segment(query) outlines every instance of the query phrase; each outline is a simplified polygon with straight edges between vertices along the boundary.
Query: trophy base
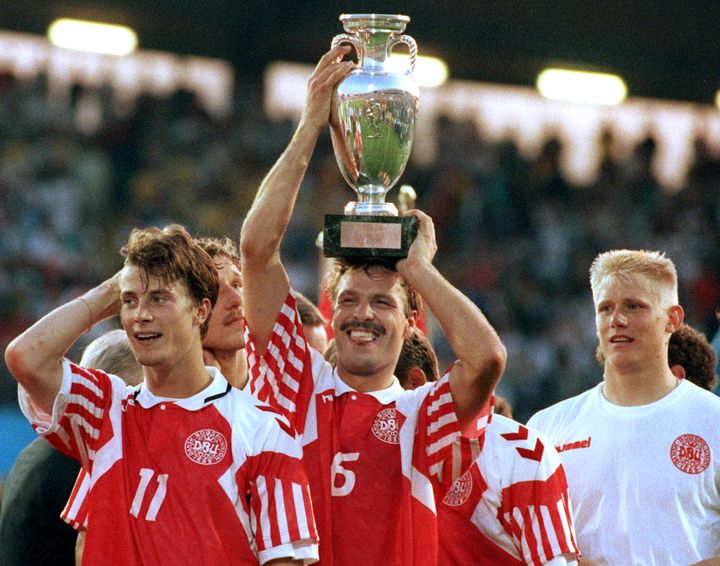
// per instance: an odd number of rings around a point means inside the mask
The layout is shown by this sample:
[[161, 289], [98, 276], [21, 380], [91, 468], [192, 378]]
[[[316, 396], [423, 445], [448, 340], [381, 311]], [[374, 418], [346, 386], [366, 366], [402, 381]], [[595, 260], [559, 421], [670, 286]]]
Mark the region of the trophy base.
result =
[[416, 217], [412, 216], [399, 217], [395, 216], [326, 215], [323, 233], [323, 252], [326, 257], [349, 258], [407, 258], [408, 251], [418, 232], [418, 222]]

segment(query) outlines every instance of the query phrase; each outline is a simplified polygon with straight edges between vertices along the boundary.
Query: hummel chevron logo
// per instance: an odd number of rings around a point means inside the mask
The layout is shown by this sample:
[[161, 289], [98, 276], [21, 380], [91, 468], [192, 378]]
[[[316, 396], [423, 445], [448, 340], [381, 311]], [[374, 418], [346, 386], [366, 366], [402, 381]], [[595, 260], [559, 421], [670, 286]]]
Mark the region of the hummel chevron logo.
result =
[[516, 447], [517, 452], [523, 457], [527, 459], [535, 460], [540, 462], [544, 451], [544, 446], [540, 440], [541, 439], [536, 440], [535, 448], [532, 450], [525, 448]]
[[509, 441], [513, 441], [526, 440], [528, 437], [528, 430], [524, 426], [520, 425], [517, 433], [505, 433], [501, 435], [504, 438]]
[[[541, 441], [537, 439], [534, 449], [516, 447], [517, 452], [524, 458], [539, 461], [541, 460], [544, 450], [544, 446]], [[509, 441], [522, 441], [527, 440], [529, 435], [526, 427], [520, 425], [517, 432], [513, 433], [505, 433], [501, 435], [504, 438]]]

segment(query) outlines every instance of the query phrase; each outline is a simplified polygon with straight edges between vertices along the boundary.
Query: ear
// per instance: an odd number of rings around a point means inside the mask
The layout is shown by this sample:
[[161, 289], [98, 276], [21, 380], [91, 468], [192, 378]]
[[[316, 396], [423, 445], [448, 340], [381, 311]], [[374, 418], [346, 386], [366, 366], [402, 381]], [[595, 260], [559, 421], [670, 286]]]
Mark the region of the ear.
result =
[[212, 309], [212, 305], [209, 299], [205, 298], [201, 302], [196, 308], [195, 318], [198, 325], [202, 325], [206, 321], [210, 314]]
[[686, 377], [686, 373], [684, 368], [681, 364], [676, 364], [672, 366], [671, 365], [670, 370], [673, 374], [673, 375], [679, 379], [683, 379]]
[[677, 330], [681, 327], [684, 320], [684, 312], [683, 308], [679, 305], [674, 305], [669, 309], [668, 316], [668, 322], [666, 326], [666, 331], [671, 334]]
[[427, 378], [424, 371], [418, 367], [413, 367], [408, 370], [407, 381], [411, 389], [415, 389], [427, 383]]
[[417, 311], [413, 310], [409, 317], [406, 321], [406, 325], [403, 334], [403, 339], [406, 339], [410, 337], [416, 327]]

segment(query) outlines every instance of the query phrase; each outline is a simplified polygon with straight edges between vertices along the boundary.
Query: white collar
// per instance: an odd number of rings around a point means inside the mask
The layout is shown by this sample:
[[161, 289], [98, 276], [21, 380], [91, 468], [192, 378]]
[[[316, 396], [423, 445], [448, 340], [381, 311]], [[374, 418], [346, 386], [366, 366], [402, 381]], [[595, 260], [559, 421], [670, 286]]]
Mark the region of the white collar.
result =
[[144, 409], [149, 409], [160, 403], [172, 403], [186, 410], [195, 411], [202, 408], [215, 399], [224, 395], [230, 391], [231, 387], [227, 381], [217, 368], [207, 366], [206, 369], [212, 378], [212, 382], [205, 388], [191, 397], [183, 398], [177, 398], [159, 397], [152, 393], [145, 382], [137, 386], [133, 395], [133, 399]]
[[[390, 386], [384, 389], [363, 393], [372, 396], [382, 404], [385, 405], [394, 402], [404, 391], [397, 378], [393, 376], [393, 381]], [[344, 382], [335, 368], [333, 372], [335, 395], [336, 397], [349, 392], [357, 392], [357, 391]]]

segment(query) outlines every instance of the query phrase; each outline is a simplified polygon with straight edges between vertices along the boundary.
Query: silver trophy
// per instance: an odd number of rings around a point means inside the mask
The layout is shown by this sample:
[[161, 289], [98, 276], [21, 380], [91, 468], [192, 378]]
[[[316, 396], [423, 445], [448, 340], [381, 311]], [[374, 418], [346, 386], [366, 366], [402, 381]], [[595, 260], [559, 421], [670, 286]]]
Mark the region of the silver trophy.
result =
[[[356, 51], [359, 65], [338, 85], [334, 96], [330, 120], [331, 136], [336, 159], [345, 180], [357, 194], [359, 200], [347, 203], [343, 215], [328, 215], [325, 220], [324, 251], [328, 257], [364, 256], [404, 257], [417, 232], [417, 223], [415, 217], [399, 217], [396, 205], [385, 201], [386, 194], [395, 185], [405, 168], [411, 151], [420, 90], [412, 75], [418, 49], [413, 38], [402, 33], [410, 19], [402, 15], [368, 14], [344, 14], [339, 17], [346, 32], [335, 37], [331, 45], [350, 43]], [[389, 59], [392, 49], [399, 43], [407, 44], [409, 52], [409, 65], [399, 72], [392, 68]]]

